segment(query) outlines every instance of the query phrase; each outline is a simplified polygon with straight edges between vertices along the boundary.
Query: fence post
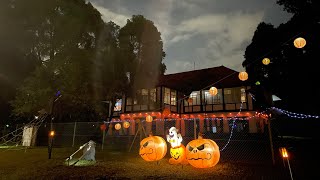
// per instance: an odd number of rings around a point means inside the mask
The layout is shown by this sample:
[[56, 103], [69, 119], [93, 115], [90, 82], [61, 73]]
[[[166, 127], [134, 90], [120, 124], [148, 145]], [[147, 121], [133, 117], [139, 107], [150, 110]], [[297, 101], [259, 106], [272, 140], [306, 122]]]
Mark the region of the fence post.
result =
[[196, 122], [196, 118], [194, 118], [194, 139], [197, 139], [196, 129], [197, 127], [195, 126], [197, 126]]
[[76, 121], [74, 125], [73, 138], [72, 147], [74, 147], [75, 138], [76, 128], [76, 124], [77, 126]]
[[274, 151], [273, 146], [272, 136], [271, 132], [272, 134], [271, 127], [271, 119], [273, 118], [269, 117], [267, 120], [268, 122], [267, 126], [268, 124], [268, 129], [269, 139], [271, 152], [272, 160], [272, 164], [275, 165]]
[[103, 151], [104, 147], [105, 137], [105, 129], [103, 129], [102, 134], [103, 132], [102, 139], [102, 147], [101, 147]]

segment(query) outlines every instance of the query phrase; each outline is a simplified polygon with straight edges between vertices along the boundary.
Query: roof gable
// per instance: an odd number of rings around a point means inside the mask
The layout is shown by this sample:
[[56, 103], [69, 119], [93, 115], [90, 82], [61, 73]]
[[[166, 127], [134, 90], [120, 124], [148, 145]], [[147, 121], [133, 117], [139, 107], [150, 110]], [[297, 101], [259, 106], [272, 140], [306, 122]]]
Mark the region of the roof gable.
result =
[[238, 87], [247, 85], [246, 81], [239, 80], [238, 76], [239, 72], [228, 68], [224, 66], [219, 66], [217, 67], [197, 70], [178, 73], [165, 75], [160, 76], [159, 79], [158, 86], [164, 86], [170, 88], [175, 89], [182, 92], [189, 93], [195, 91], [204, 89], [208, 89], [212, 86], [219, 88]]

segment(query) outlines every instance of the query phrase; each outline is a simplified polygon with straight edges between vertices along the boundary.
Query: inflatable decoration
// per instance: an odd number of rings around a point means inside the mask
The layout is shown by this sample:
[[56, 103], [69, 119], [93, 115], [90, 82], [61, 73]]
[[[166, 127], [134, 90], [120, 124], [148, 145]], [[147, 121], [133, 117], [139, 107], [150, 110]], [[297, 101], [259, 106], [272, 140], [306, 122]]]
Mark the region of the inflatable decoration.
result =
[[146, 161], [157, 161], [161, 159], [166, 155], [167, 149], [167, 145], [165, 141], [162, 137], [158, 136], [154, 136], [150, 135], [149, 137], [143, 139], [140, 143], [140, 148], [139, 153], [142, 158]]
[[170, 151], [171, 158], [169, 159], [169, 163], [172, 164], [188, 164], [188, 162], [186, 159], [186, 149], [184, 145], [180, 143], [182, 142], [182, 137], [180, 133], [178, 133], [178, 129], [174, 128], [176, 127], [171, 127], [169, 130], [169, 134], [165, 137], [167, 137], [167, 141], [169, 142], [171, 146]]
[[215, 166], [219, 161], [220, 157], [220, 153], [218, 145], [212, 140], [210, 139], [203, 139], [201, 135], [199, 135], [198, 139], [190, 141], [187, 145], [186, 148], [186, 155], [188, 162], [188, 163], [197, 168], [207, 168]]

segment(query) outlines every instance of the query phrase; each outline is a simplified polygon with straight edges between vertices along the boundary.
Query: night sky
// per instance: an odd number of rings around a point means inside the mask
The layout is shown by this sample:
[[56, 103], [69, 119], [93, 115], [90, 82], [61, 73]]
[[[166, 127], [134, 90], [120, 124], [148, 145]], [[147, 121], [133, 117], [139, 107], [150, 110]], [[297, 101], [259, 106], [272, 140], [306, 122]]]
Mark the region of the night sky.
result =
[[273, 24], [276, 27], [280, 24], [288, 21], [292, 15], [283, 11], [281, 6], [277, 5], [275, 0], [243, 0], [239, 1], [229, 0], [220, 1], [214, 0], [139, 0], [132, 1], [122, 0], [90, 0], [94, 7], [102, 14], [102, 18], [107, 22], [112, 21], [122, 27], [126, 24], [126, 20], [131, 18], [134, 15], [140, 14], [153, 21], [160, 32], [164, 43], [164, 50], [166, 54], [164, 61], [167, 67], [166, 75], [167, 74], [224, 65], [224, 66], [238, 71], [245, 70], [241, 65], [245, 57], [243, 57], [245, 49], [250, 43], [257, 26], [262, 21]]

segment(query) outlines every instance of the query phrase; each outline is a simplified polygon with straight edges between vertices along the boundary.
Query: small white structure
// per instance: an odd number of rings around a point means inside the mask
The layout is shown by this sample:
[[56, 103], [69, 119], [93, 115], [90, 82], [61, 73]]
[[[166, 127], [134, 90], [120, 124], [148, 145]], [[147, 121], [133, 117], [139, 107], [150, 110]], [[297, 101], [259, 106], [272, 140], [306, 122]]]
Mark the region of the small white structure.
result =
[[22, 146], [34, 146], [36, 141], [37, 129], [39, 129], [35, 126], [29, 125], [25, 126], [24, 126], [22, 138]]

